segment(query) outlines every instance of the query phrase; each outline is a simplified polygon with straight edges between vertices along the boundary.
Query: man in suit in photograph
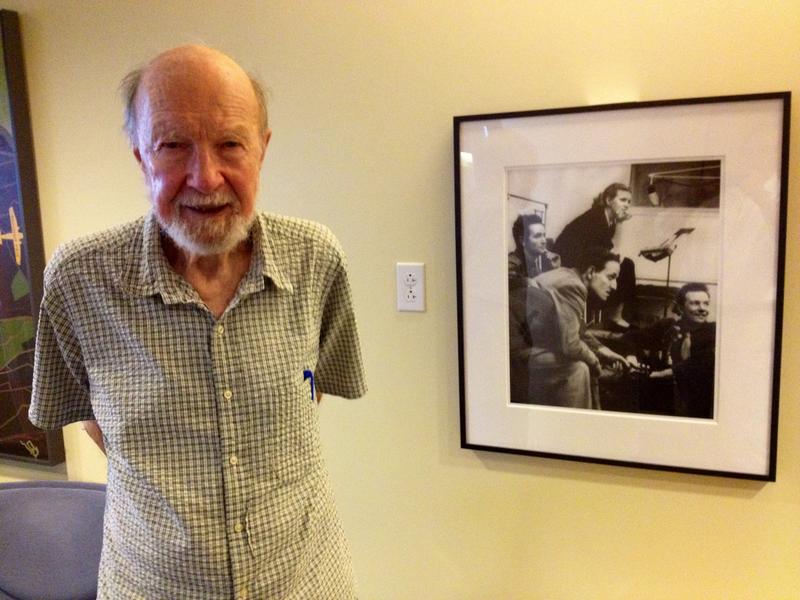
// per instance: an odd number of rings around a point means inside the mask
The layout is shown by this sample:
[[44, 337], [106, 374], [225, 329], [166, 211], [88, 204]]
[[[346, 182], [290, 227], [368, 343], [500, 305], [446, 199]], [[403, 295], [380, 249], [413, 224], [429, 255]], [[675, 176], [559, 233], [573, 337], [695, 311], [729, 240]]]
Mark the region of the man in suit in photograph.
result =
[[600, 246], [583, 251], [576, 267], [552, 269], [537, 276], [529, 286], [516, 288], [510, 291], [510, 336], [511, 392], [512, 402], [542, 404], [585, 409], [600, 408], [597, 382], [599, 377], [619, 375], [628, 367], [626, 359], [604, 345], [587, 330], [585, 319], [587, 302], [590, 296], [604, 302], [615, 288], [619, 272], [619, 256], [611, 253]]
[[545, 227], [540, 216], [535, 214], [519, 214], [512, 226], [512, 235], [515, 245], [515, 250], [508, 255], [508, 268], [509, 288], [528, 285], [532, 279], [542, 273], [561, 266], [559, 255], [549, 251], [547, 247], [547, 240]]

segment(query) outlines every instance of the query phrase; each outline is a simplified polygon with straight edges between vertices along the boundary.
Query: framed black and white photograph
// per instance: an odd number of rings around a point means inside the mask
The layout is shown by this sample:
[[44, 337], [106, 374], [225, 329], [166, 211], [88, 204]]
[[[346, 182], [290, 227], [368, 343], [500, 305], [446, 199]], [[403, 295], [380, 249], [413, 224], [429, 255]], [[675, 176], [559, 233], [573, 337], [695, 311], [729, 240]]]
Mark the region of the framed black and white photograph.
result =
[[454, 117], [457, 264], [458, 270], [461, 445], [466, 448], [762, 480], [775, 480], [786, 208], [790, 93], [781, 92]]

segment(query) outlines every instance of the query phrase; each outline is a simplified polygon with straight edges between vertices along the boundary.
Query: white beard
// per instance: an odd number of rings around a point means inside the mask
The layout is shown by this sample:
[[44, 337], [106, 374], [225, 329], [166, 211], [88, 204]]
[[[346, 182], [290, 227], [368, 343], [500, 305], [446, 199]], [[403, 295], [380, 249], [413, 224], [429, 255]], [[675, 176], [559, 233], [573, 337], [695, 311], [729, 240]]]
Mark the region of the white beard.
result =
[[[239, 199], [231, 193], [223, 191], [215, 192], [209, 195], [202, 194], [189, 190], [180, 193], [176, 199], [176, 209], [169, 221], [164, 220], [155, 210], [156, 218], [163, 232], [181, 249], [192, 254], [203, 256], [222, 254], [229, 252], [248, 238], [255, 218], [255, 210], [248, 218], [241, 215]], [[234, 213], [223, 219], [211, 219], [199, 225], [182, 220], [178, 215], [181, 206], [199, 207], [206, 206], [219, 206], [225, 204], [230, 205]]]

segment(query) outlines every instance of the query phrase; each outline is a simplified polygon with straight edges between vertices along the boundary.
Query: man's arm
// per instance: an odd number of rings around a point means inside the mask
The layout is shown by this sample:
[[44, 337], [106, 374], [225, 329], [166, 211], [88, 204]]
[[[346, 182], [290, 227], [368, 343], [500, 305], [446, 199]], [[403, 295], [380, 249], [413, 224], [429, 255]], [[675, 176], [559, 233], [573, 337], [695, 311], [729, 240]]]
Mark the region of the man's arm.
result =
[[593, 350], [603, 364], [610, 365], [613, 370], [618, 371], [630, 368], [630, 363], [625, 357], [617, 353], [605, 346], [601, 345], [601, 346]]
[[44, 294], [41, 302], [35, 348], [34, 368], [28, 417], [32, 424], [44, 430], [55, 430], [75, 421], [94, 420], [94, 415], [90, 400], [88, 376], [84, 363], [80, 338], [73, 324], [73, 317], [68, 307], [74, 302], [61, 286], [63, 280], [59, 276], [62, 266], [60, 259], [61, 249], [57, 249], [46, 269], [44, 279]]
[[358, 398], [366, 392], [360, 347], [344, 257], [334, 238], [338, 256], [330, 271], [330, 281], [322, 301], [322, 318], [320, 326], [319, 357], [314, 375], [316, 383], [316, 392], [320, 400], [323, 392], [346, 398]]
[[586, 298], [577, 285], [564, 285], [552, 291], [557, 313], [561, 352], [566, 358], [585, 362], [593, 372], [599, 373], [600, 363], [598, 358], [584, 339], [583, 314], [585, 310]]
[[[96, 420], [89, 420], [85, 421], [82, 421], [82, 428], [105, 455], [106, 452], [102, 432]], [[318, 401], [321, 399], [318, 395]]]

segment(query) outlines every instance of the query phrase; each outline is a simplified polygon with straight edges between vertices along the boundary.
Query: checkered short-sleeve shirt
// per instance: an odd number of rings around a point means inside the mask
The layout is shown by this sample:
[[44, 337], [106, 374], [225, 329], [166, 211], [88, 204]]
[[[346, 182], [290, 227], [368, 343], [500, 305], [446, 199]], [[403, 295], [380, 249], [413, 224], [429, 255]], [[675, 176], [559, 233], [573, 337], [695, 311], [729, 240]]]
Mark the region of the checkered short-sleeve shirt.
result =
[[254, 229], [251, 266], [225, 313], [216, 320], [190, 285], [169, 268], [161, 250], [159, 229], [152, 216], [61, 247], [47, 267], [39, 324], [30, 420], [46, 430], [79, 420], [97, 419], [104, 435], [108, 461], [108, 489], [98, 595], [99, 599], [341, 599], [354, 597], [352, 568], [321, 457], [316, 404], [311, 397], [311, 371], [319, 391], [350, 398], [365, 393], [363, 370], [343, 252], [327, 228], [303, 220], [261, 214]]

